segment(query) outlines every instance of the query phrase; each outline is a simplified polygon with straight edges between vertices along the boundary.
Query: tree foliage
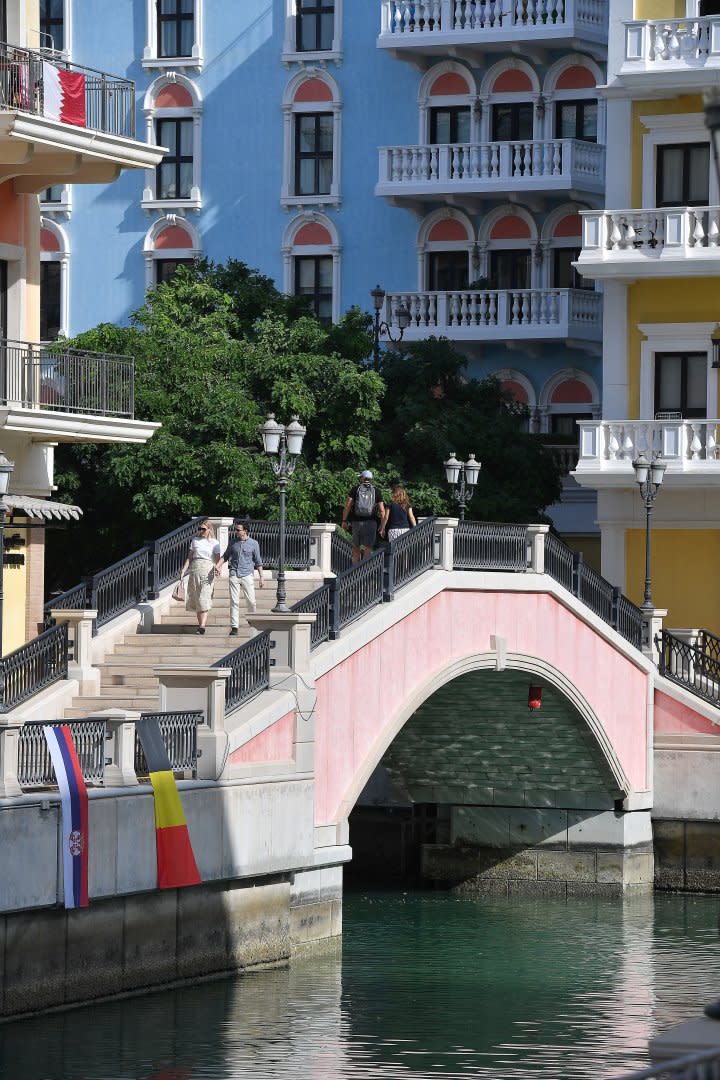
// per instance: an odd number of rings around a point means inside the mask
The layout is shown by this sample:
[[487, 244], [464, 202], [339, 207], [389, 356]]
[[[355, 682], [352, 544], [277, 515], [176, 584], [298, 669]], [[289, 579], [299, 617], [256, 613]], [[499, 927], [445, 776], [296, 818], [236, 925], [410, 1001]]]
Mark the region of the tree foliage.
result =
[[126, 328], [103, 324], [73, 339], [74, 348], [135, 356], [135, 416], [162, 425], [145, 445], [64, 445], [57, 452], [56, 480], [61, 497], [80, 503], [84, 511], [84, 527], [55, 535], [49, 544], [48, 585], [64, 588], [197, 514], [243, 514], [272, 520], [278, 513], [277, 483], [259, 442], [258, 430], [269, 411], [286, 423], [296, 413], [308, 428], [303, 452], [288, 489], [288, 519], [338, 521], [343, 504], [360, 468], [372, 467], [382, 491], [398, 480], [406, 483], [419, 514], [454, 511], [441, 466], [450, 449], [464, 457], [473, 450], [484, 465], [470, 515], [487, 519], [538, 520], [542, 509], [558, 496], [558, 480], [552, 459], [525, 430], [526, 414], [505, 399], [496, 382], [467, 380], [464, 359], [445, 341], [432, 340], [384, 356], [381, 374], [367, 366], [372, 352], [372, 317], [356, 308], [330, 329], [321, 325], [298, 300], [279, 293], [271, 281], [233, 259], [224, 266], [203, 262], [178, 270], [172, 282], [153, 288]]

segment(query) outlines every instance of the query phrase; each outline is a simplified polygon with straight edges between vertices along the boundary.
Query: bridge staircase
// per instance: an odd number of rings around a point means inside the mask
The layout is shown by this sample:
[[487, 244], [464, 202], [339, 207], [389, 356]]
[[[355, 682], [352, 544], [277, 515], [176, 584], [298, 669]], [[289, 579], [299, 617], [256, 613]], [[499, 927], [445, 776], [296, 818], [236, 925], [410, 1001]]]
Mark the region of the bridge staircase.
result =
[[[195, 613], [186, 611], [183, 602], [172, 601], [168, 610], [160, 613], [151, 631], [127, 633], [98, 666], [100, 674], [99, 694], [76, 696], [64, 711], [64, 720], [79, 719], [108, 708], [148, 711], [158, 710], [160, 706], [159, 681], [153, 670], [160, 665], [204, 664], [211, 666], [224, 658], [254, 636], [241, 611], [239, 633], [237, 637], [229, 637], [230, 625], [229, 580], [224, 574], [216, 583], [214, 597], [205, 635], [196, 635], [197, 623]], [[266, 571], [264, 590], [256, 588], [257, 614], [269, 612], [276, 602], [275, 584]], [[290, 577], [286, 579], [287, 602], [290, 607], [315, 587], [316, 582]]]
[[716, 708], [720, 708], [720, 638], [704, 628], [697, 630], [663, 629], [656, 639], [658, 654], [658, 671], [661, 676], [682, 687]]

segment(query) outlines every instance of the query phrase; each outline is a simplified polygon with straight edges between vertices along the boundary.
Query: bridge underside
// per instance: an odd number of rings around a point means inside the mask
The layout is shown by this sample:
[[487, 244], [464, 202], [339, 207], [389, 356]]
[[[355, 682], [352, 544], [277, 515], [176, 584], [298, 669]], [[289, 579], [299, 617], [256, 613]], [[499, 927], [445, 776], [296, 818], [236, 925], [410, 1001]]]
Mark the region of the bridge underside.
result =
[[544, 682], [540, 710], [528, 709], [529, 687], [538, 681], [521, 670], [483, 670], [470, 671], [442, 687], [415, 711], [393, 741], [351, 817], [351, 842], [359, 864], [367, 864], [367, 853], [384, 831], [391, 859], [393, 843], [397, 846], [398, 863], [424, 880], [483, 891], [616, 892], [630, 886], [652, 886], [653, 862], [649, 811], [624, 812], [623, 793], [584, 718], [560, 690]]

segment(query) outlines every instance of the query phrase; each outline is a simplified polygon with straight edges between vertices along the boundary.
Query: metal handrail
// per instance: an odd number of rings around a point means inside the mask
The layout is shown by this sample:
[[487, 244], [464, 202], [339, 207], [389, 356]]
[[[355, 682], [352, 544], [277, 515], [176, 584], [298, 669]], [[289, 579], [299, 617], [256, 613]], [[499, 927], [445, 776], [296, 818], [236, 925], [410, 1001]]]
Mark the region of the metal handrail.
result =
[[696, 695], [716, 706], [720, 705], [720, 659], [703, 651], [701, 646], [687, 642], [668, 630], [663, 629], [656, 640], [659, 652], [658, 669], [660, 675], [686, 688]]
[[[18, 782], [22, 788], [58, 786], [46, 738], [43, 731], [44, 723], [28, 722], [19, 729], [18, 756]], [[94, 718], [89, 720], [77, 720], [54, 723], [49, 726], [66, 726], [70, 729], [85, 783], [102, 784], [104, 780], [106, 733], [106, 721]]]
[[389, 542], [386, 563], [385, 599], [391, 599], [394, 593], [435, 565], [435, 518], [428, 518], [394, 540]]
[[352, 567], [352, 544], [343, 537], [337, 529], [331, 536], [331, 569], [333, 573], [338, 574]]
[[[312, 564], [310, 548], [311, 548], [310, 525], [306, 523], [290, 523], [285, 526], [285, 570], [309, 570]], [[279, 522], [251, 520], [247, 523], [248, 534], [258, 541], [264, 568], [276, 568], [279, 560]]]
[[384, 600], [385, 552], [380, 549], [336, 576], [331, 585], [330, 638], [337, 637], [342, 628]]
[[231, 668], [231, 674], [225, 684], [225, 706], [228, 711], [236, 708], [250, 700], [269, 686], [270, 652], [270, 635], [266, 630], [242, 645], [213, 664], [214, 668], [225, 667]]
[[6, 712], [22, 703], [43, 689], [67, 677], [70, 648], [67, 622], [46, 630], [37, 637], [0, 659], [0, 712]]
[[[157, 719], [163, 744], [167, 752], [173, 772], [190, 772], [194, 779], [197, 773], [197, 726], [205, 720], [202, 711], [174, 711], [170, 712], [141, 712], [141, 719], [152, 718]], [[135, 774], [139, 777], [146, 777], [149, 773], [148, 766], [137, 730], [135, 734], [134, 759]]]
[[332, 583], [328, 582], [323, 585], [293, 605], [290, 610], [294, 613], [307, 613], [316, 614], [317, 617], [311, 628], [311, 650], [328, 640], [330, 635], [330, 619], [332, 588]]
[[5, 404], [16, 404], [26, 408], [126, 418], [134, 418], [134, 357], [73, 349], [57, 343], [46, 345], [0, 338], [0, 400]]
[[111, 135], [135, 139], [135, 85], [133, 81], [63, 60], [55, 51], [40, 51], [0, 42], [0, 107], [5, 111], [20, 111], [42, 116], [46, 114], [45, 85], [46, 63], [56, 69], [71, 72], [84, 77], [84, 124], [77, 126]]
[[88, 579], [88, 600], [91, 609], [98, 610], [94, 631], [139, 603], [145, 602], [149, 595], [149, 577], [148, 548], [144, 547]]
[[455, 531], [454, 544], [454, 569], [475, 569], [525, 571], [528, 565], [527, 550], [527, 526], [519, 525], [484, 522], [461, 521]]
[[196, 533], [199, 517], [195, 517], [186, 523], [155, 541], [151, 541], [146, 544], [150, 562], [148, 595], [151, 600], [157, 598], [163, 588], [177, 580], [188, 552], [190, 542]]
[[[664, 1060], [648, 1068], [621, 1075], [617, 1080], [717, 1080], [720, 1076], [720, 1049], [715, 1048], [669, 1060]], [[705, 1067], [712, 1066], [712, 1071]]]

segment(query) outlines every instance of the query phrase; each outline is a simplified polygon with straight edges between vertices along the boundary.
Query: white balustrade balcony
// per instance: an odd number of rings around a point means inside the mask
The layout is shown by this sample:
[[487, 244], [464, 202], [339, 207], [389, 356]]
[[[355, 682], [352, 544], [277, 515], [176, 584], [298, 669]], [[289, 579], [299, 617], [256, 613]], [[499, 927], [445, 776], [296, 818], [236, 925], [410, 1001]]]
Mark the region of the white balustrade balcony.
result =
[[605, 147], [591, 142], [572, 139], [550, 139], [501, 142], [383, 147], [379, 148], [379, 177], [375, 192], [378, 196], [431, 200], [446, 195], [459, 195], [497, 197], [506, 193], [511, 184], [513, 191], [568, 193], [575, 191], [601, 193], [604, 189]]
[[715, 275], [720, 273], [720, 206], [707, 207], [683, 207], [656, 209], [589, 211], [582, 212], [583, 224], [583, 244], [577, 264], [580, 271], [590, 277], [611, 278]]
[[382, 318], [389, 324], [396, 338], [398, 328], [397, 311], [403, 305], [410, 313], [410, 326], [405, 330], [403, 340], [407, 342], [422, 340], [430, 336], [440, 336], [459, 341], [503, 342], [522, 341], [564, 341], [582, 348], [592, 344], [595, 352], [602, 336], [602, 296], [589, 290], [555, 289], [479, 290], [470, 289], [444, 292], [411, 292], [387, 294]]
[[691, 17], [662, 20], [646, 20], [625, 22], [625, 56], [619, 73], [625, 85], [672, 90], [703, 89], [707, 84], [709, 73], [720, 71], [720, 15], [695, 18]]
[[720, 420], [707, 418], [662, 420], [604, 420], [580, 421], [580, 449], [578, 462], [574, 475], [578, 482], [605, 487], [625, 487], [636, 484], [632, 462], [642, 451], [649, 460], [654, 453], [659, 453], [667, 464], [666, 481], [671, 480], [674, 473], [683, 473], [683, 485], [695, 481], [698, 486], [710, 479], [720, 484], [720, 450], [718, 443]]
[[606, 56], [607, 45], [609, 0], [382, 0], [379, 46], [397, 51], [398, 57], [409, 51], [426, 55], [442, 54], [452, 47], [455, 55], [471, 58], [483, 50], [501, 51], [515, 44], [526, 43], [538, 47], [579, 47], [600, 57]]

